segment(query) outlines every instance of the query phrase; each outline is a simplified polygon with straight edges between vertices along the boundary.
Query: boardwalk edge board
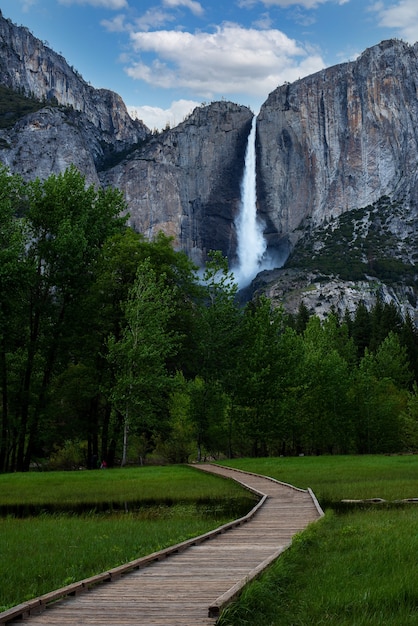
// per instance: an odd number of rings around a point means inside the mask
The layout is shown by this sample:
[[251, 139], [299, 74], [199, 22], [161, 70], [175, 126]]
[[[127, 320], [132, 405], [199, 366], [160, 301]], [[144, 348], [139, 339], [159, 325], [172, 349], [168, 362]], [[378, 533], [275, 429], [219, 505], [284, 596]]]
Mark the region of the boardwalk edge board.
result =
[[242, 579], [238, 582], [226, 592], [220, 596], [209, 606], [208, 613], [208, 618], [218, 618], [223, 610], [233, 601], [234, 601], [245, 586], [250, 582], [256, 578], [274, 561], [286, 550], [290, 547], [291, 543], [290, 541], [289, 543], [281, 547], [261, 563]]
[[325, 514], [316, 497], [311, 488], [308, 488], [308, 493], [309, 493], [316, 508], [320, 517], [323, 517]]

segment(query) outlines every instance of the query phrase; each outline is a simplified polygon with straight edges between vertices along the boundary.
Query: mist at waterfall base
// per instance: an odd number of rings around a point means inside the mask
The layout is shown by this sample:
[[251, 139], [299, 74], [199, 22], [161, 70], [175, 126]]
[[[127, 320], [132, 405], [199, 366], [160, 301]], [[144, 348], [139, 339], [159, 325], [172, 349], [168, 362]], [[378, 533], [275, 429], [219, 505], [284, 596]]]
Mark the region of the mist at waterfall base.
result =
[[267, 250], [267, 243], [263, 233], [266, 226], [257, 214], [256, 171], [256, 116], [254, 116], [248, 140], [245, 157], [244, 170], [241, 186], [241, 201], [240, 210], [235, 222], [237, 241], [237, 262], [231, 269], [239, 289], [246, 289], [258, 273], [264, 270], [269, 270], [279, 267], [276, 256]]

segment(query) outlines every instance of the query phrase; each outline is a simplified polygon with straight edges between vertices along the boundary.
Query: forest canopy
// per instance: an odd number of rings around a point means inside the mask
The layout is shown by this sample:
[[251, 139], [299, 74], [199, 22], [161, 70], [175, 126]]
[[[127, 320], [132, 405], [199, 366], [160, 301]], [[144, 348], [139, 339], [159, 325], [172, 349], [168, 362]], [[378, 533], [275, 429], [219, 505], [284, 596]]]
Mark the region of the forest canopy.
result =
[[418, 450], [418, 335], [411, 318], [403, 319], [395, 306], [377, 299], [372, 311], [360, 304], [354, 314], [340, 319], [333, 312], [323, 322], [301, 304], [298, 314], [292, 317], [263, 297], [241, 306], [237, 298], [237, 286], [220, 252], [211, 252], [203, 280], [185, 253], [174, 250], [173, 241], [161, 233], [151, 242], [125, 225], [126, 205], [119, 190], [88, 187], [83, 176], [74, 168], [46, 180], [26, 182], [1, 167], [0, 176], [0, 471], [26, 471], [35, 467], [43, 469], [95, 467], [104, 459], [108, 465], [144, 462], [148, 456], [161, 462], [184, 462], [209, 456], [365, 453], [387, 453]]

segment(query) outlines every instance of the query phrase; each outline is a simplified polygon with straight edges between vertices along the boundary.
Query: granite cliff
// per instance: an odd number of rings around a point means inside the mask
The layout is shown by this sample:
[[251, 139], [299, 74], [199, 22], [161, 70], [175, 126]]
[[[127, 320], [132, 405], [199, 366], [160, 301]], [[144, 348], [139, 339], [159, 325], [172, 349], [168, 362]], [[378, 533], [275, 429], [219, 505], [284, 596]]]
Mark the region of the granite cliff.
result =
[[120, 96], [110, 90], [96, 89], [86, 83], [76, 71], [68, 65], [64, 58], [31, 34], [27, 28], [15, 25], [9, 20], [3, 18], [0, 11], [0, 84], [3, 88], [40, 102], [38, 110], [22, 118], [10, 128], [4, 123], [0, 135], [0, 160], [12, 170], [30, 178], [38, 176], [42, 179], [52, 173], [58, 173], [74, 162], [86, 175], [90, 182], [97, 182], [97, 170], [111, 157], [128, 149], [133, 145], [143, 141], [150, 135], [150, 131], [142, 122], [132, 120]]
[[285, 272], [259, 276], [258, 286], [272, 297], [287, 294], [287, 307], [294, 312], [302, 298], [317, 313], [326, 314], [331, 305], [342, 312], [347, 307], [347, 293], [351, 303], [362, 299], [370, 305], [378, 292], [387, 301], [392, 300], [416, 318], [416, 253], [418, 222], [418, 97], [418, 44], [411, 46], [401, 41], [390, 40], [368, 49], [355, 61], [335, 66], [293, 83], [280, 86], [269, 97], [262, 107], [258, 119], [258, 150], [259, 210], [275, 228], [278, 241], [286, 241], [292, 253], [285, 266], [292, 268], [291, 277]]
[[[303, 298], [313, 310], [325, 315], [331, 306], [350, 308], [357, 294], [370, 303], [378, 291], [415, 314], [417, 276], [415, 271], [418, 224], [418, 46], [391, 39], [365, 51], [357, 60], [332, 67], [296, 82], [277, 87], [262, 106], [257, 119], [257, 171], [258, 211], [265, 224], [265, 234], [270, 250], [289, 257], [284, 268], [260, 274], [252, 287], [294, 310]], [[0, 161], [26, 178], [44, 177], [64, 171], [73, 162], [85, 175], [90, 184], [118, 186], [125, 195], [130, 224], [150, 238], [160, 230], [174, 237], [175, 244], [200, 265], [209, 249], [220, 249], [233, 263], [236, 252], [235, 220], [239, 207], [245, 148], [253, 114], [248, 108], [227, 101], [199, 107], [177, 127], [154, 134], [139, 121], [131, 119], [121, 98], [111, 91], [93, 88], [61, 57], [23, 27], [17, 27], [0, 15], [0, 88], [36, 103], [31, 110], [14, 117], [9, 110], [0, 119]]]
[[369, 205], [384, 195], [405, 199], [408, 204], [415, 206], [418, 200], [417, 171], [418, 139], [418, 44], [412, 46], [392, 39], [367, 50], [355, 61], [332, 67], [291, 84], [282, 85], [272, 92], [262, 107], [258, 119], [260, 191], [259, 195], [260, 211], [270, 217], [279, 233], [296, 241], [305, 225], [314, 227], [349, 210]]
[[208, 250], [218, 249], [232, 261], [236, 247], [234, 219], [239, 209], [241, 180], [248, 133], [253, 115], [249, 109], [229, 102], [218, 102], [205, 107], [197, 108], [188, 119], [173, 129], [165, 131], [137, 149], [119, 164], [100, 174], [102, 185], [109, 185], [123, 189], [129, 206], [130, 224], [136, 229], [151, 238], [160, 230], [174, 237], [177, 246], [186, 251], [198, 265], [202, 263]]

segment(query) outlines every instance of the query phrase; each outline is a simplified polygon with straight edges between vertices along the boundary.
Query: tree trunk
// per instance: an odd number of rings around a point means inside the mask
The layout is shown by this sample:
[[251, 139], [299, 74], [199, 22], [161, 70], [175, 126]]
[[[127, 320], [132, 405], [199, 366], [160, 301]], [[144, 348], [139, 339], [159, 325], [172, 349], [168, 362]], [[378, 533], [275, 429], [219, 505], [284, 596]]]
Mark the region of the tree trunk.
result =
[[128, 418], [128, 406], [126, 409], [124, 424], [123, 437], [123, 450], [122, 454], [121, 467], [125, 467], [127, 460], [128, 436], [129, 427]]

